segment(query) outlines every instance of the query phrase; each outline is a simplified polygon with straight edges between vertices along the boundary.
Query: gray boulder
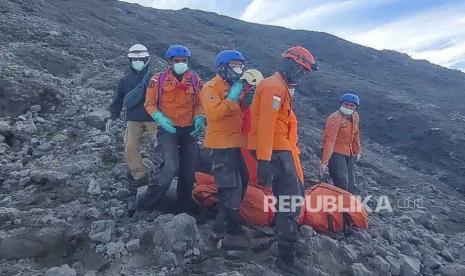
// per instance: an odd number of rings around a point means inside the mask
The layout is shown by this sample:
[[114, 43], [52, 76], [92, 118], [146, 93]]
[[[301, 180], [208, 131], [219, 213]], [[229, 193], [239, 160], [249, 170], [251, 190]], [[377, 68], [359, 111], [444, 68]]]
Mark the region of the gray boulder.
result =
[[390, 264], [382, 257], [378, 255], [371, 259], [370, 258], [369, 264], [375, 268], [376, 272], [380, 273], [380, 274], [384, 273], [389, 272], [390, 268]]
[[433, 248], [439, 250], [443, 250], [445, 248], [446, 244], [447, 243], [443, 240], [438, 238], [432, 237], [428, 237], [428, 240], [431, 244]]
[[406, 256], [402, 256], [401, 259], [401, 264], [400, 275], [403, 276], [415, 276], [419, 274], [420, 273], [421, 263], [417, 260]]
[[106, 244], [106, 254], [109, 256], [117, 256], [118, 254], [122, 254], [125, 249], [125, 245], [123, 242], [119, 241], [115, 242], [110, 242]]
[[35, 229], [23, 229], [0, 241], [0, 258], [5, 258], [9, 259], [14, 258], [24, 258], [45, 256], [49, 254], [63, 254], [65, 253], [70, 242], [76, 237], [77, 232], [70, 231], [70, 229], [65, 230], [64, 228], [44, 228], [39, 230]]
[[368, 270], [362, 263], [355, 263], [351, 265], [349, 270], [347, 274], [343, 274], [345, 275], [352, 276], [371, 276], [374, 274]]
[[386, 260], [390, 265], [390, 270], [391, 274], [395, 276], [400, 275], [401, 266], [401, 262], [398, 259], [391, 256], [387, 256], [386, 259]]
[[445, 249], [441, 251], [440, 254], [446, 261], [450, 262], [454, 262], [454, 258], [448, 249]]
[[444, 266], [439, 269], [439, 273], [443, 276], [461, 276], [465, 275], [465, 265], [457, 264], [450, 264], [445, 266]]
[[135, 239], [128, 241], [125, 246], [129, 250], [127, 251], [134, 252], [140, 249], [141, 245], [140, 247], [140, 239]]
[[54, 135], [51, 140], [54, 142], [64, 142], [68, 140], [69, 138], [69, 137], [63, 134], [59, 133], [59, 134]]
[[97, 219], [99, 218], [101, 214], [99, 210], [98, 209], [94, 207], [90, 207], [84, 211], [84, 216], [89, 219]]
[[300, 232], [303, 237], [311, 237], [315, 236], [316, 233], [312, 227], [307, 225], [304, 225], [299, 228], [299, 230]]
[[423, 263], [425, 267], [432, 269], [438, 269], [441, 265], [441, 263], [434, 257], [428, 254], [423, 258], [422, 263]]
[[34, 105], [30, 107], [30, 111], [34, 113], [36, 113], [40, 112], [42, 108], [41, 105]]
[[105, 129], [105, 126], [106, 122], [110, 117], [110, 113], [106, 110], [95, 110], [97, 111], [90, 112], [86, 114], [84, 120], [87, 125], [103, 130]]
[[110, 145], [112, 141], [111, 137], [107, 135], [98, 135], [93, 138], [94, 145], [98, 147], [104, 147]]
[[96, 221], [91, 224], [91, 230], [89, 234], [89, 238], [93, 241], [99, 242], [106, 243], [110, 242], [112, 233], [115, 226], [115, 225], [114, 221], [110, 220], [99, 220], [101, 221]]
[[45, 274], [45, 276], [76, 276], [76, 271], [68, 266], [69, 265], [65, 264], [60, 267], [53, 267], [47, 270]]
[[65, 164], [60, 167], [59, 171], [60, 171], [67, 174], [73, 175], [77, 175], [82, 173], [83, 169], [79, 164], [75, 163], [70, 163], [72, 164]]
[[159, 259], [159, 265], [162, 267], [166, 267], [170, 269], [174, 267], [178, 264], [176, 255], [172, 252], [168, 251], [164, 251], [161, 255]]
[[4, 121], [0, 121], [0, 134], [4, 136], [10, 135], [11, 133], [12, 128], [10, 124], [8, 123], [10, 122]]
[[21, 137], [27, 139], [31, 138], [32, 135], [37, 132], [37, 128], [32, 119], [28, 119], [30, 120], [23, 121], [19, 121], [14, 124], [12, 129], [11, 131], [14, 136]]
[[155, 233], [153, 237], [154, 244], [161, 246], [164, 250], [173, 250], [174, 244], [178, 242], [186, 243], [186, 249], [192, 249], [198, 239], [198, 232], [196, 222], [194, 218], [184, 213], [182, 213], [171, 218], [171, 216], [161, 216], [155, 221], [155, 225], [159, 225], [159, 227], [155, 229]]
[[434, 217], [429, 213], [425, 211], [417, 209], [410, 211], [409, 214], [416, 223], [421, 225], [428, 229], [432, 229], [434, 225]]
[[20, 216], [20, 211], [15, 208], [12, 208], [0, 207], [0, 226], [4, 223], [8, 221], [14, 220]]
[[91, 194], [92, 195], [100, 195], [102, 193], [102, 189], [100, 185], [96, 180], [92, 179], [91, 179], [87, 189], [87, 193]]
[[48, 171], [34, 170], [36, 171], [32, 171], [30, 177], [33, 182], [40, 184], [47, 184], [52, 186], [56, 186], [61, 185], [66, 183], [66, 182], [70, 177], [70, 176], [64, 173], [55, 171]]

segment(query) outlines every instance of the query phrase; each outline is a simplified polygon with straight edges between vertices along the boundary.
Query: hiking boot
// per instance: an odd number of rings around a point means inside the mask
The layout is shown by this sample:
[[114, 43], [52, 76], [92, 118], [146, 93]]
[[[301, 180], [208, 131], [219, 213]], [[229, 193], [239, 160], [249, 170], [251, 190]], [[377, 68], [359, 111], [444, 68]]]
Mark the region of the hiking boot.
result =
[[126, 176], [129, 182], [130, 181], [134, 181], [134, 177], [133, 177], [131, 172], [129, 170], [126, 174]]
[[306, 269], [296, 264], [294, 254], [295, 256], [295, 243], [290, 243], [278, 242], [278, 258], [276, 262], [276, 266], [281, 270], [287, 274], [284, 275], [310, 275]]
[[138, 187], [139, 188], [148, 185], [148, 179], [146, 175], [144, 175], [144, 176], [138, 179], [134, 179], [131, 175], [131, 179], [129, 179], [129, 183], [128, 188], [130, 190], [133, 195], [137, 194]]
[[282, 271], [286, 273], [283, 275], [294, 275], [298, 276], [311, 275], [306, 269], [299, 266], [294, 262], [295, 263], [289, 263], [284, 260], [285, 259], [279, 258], [278, 258], [276, 262], [276, 266]]
[[150, 185], [145, 187], [141, 187], [137, 190], [136, 201], [136, 210], [142, 210], [151, 211], [156, 208], [155, 207], [157, 202], [153, 202], [153, 192], [152, 194]]
[[218, 210], [212, 229], [215, 234], [222, 237], [224, 236], [225, 229], [224, 224], [224, 213], [220, 210]]
[[222, 248], [225, 250], [244, 249], [248, 249], [250, 246], [250, 241], [246, 234], [233, 234], [225, 233], [222, 244]]
[[147, 175], [144, 175], [144, 176], [138, 179], [134, 180], [134, 184], [138, 187], [137, 188], [150, 184], [148, 183], [148, 179]]

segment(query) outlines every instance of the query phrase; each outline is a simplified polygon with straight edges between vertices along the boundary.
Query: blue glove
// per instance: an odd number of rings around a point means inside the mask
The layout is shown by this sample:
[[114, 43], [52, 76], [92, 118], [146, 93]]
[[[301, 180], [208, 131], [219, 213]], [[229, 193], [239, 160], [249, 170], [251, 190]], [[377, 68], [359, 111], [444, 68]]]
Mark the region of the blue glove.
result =
[[238, 103], [240, 95], [242, 91], [243, 87], [242, 81], [236, 81], [230, 88], [227, 98]]
[[165, 130], [169, 133], [173, 133], [172, 134], [176, 133], [176, 129], [173, 122], [162, 113], [163, 112], [157, 111], [152, 114], [152, 118]]
[[259, 185], [266, 187], [272, 187], [273, 177], [273, 170], [272, 166], [271, 161], [263, 160], [258, 160], [257, 169], [258, 179]]
[[204, 115], [199, 115], [194, 117], [194, 130], [189, 134], [193, 137], [196, 138], [204, 129], [205, 125], [205, 121], [206, 119]]

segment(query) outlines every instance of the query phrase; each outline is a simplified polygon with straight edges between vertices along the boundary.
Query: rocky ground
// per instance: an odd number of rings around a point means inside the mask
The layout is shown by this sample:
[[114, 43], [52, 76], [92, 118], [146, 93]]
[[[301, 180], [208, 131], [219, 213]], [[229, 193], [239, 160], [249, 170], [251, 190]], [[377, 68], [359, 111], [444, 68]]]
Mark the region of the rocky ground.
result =
[[[105, 110], [115, 85], [126, 66], [125, 51], [135, 41], [144, 42], [152, 52], [152, 64], [155, 69], [163, 68], [161, 50], [176, 39], [190, 46], [197, 55], [192, 64], [205, 78], [212, 77], [211, 63], [215, 52], [225, 46], [248, 48], [252, 64], [269, 73], [273, 70], [275, 57], [292, 40], [314, 48], [323, 70], [310, 77], [294, 102], [299, 118], [303, 161], [308, 185], [316, 181], [315, 165], [323, 118], [335, 108], [336, 92], [345, 87], [359, 90], [365, 105], [361, 111], [364, 122], [364, 156], [357, 169], [360, 194], [373, 196], [369, 207], [376, 207], [378, 197], [388, 196], [394, 212], [370, 213], [369, 231], [357, 231], [349, 237], [321, 235], [306, 226], [301, 228], [298, 246], [299, 261], [307, 264], [313, 275], [465, 275], [465, 202], [460, 190], [464, 168], [463, 127], [465, 123], [463, 99], [453, 98], [465, 85], [465, 75], [411, 59], [400, 54], [376, 51], [351, 44], [348, 51], [337, 51], [341, 45], [349, 46], [347, 42], [320, 33], [298, 32], [246, 23], [202, 12], [183, 10], [178, 12], [153, 10], [113, 1], [0, 1], [0, 275], [279, 275], [273, 263], [276, 250], [272, 228], [248, 229], [249, 234], [259, 242], [256, 248], [246, 252], [221, 252], [210, 238], [213, 213], [208, 211], [196, 218], [183, 214], [170, 214], [170, 209], [128, 216], [135, 197], [129, 187], [122, 152], [122, 128], [115, 134], [106, 133], [103, 127], [109, 115]], [[165, 30], [174, 25], [186, 34], [180, 37]], [[419, 105], [426, 96], [433, 100], [427, 110]], [[261, 33], [258, 43], [251, 38], [251, 30]], [[146, 156], [153, 157], [146, 140]]]

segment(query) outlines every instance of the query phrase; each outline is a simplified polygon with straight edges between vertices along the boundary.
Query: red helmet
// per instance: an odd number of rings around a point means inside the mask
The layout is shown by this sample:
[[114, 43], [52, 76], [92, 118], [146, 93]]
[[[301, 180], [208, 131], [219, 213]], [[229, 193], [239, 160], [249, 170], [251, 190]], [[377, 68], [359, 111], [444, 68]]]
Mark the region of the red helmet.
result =
[[311, 52], [303, 47], [299, 46], [295, 46], [286, 50], [282, 55], [283, 58], [290, 58], [307, 69], [309, 71], [314, 71], [318, 70], [318, 66], [316, 65], [315, 60]]

